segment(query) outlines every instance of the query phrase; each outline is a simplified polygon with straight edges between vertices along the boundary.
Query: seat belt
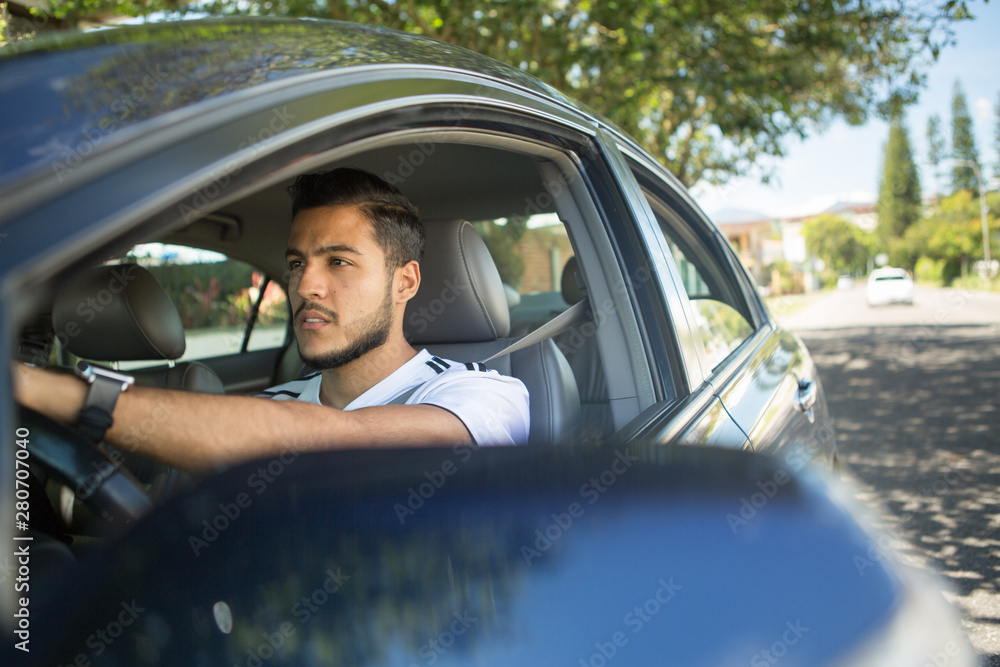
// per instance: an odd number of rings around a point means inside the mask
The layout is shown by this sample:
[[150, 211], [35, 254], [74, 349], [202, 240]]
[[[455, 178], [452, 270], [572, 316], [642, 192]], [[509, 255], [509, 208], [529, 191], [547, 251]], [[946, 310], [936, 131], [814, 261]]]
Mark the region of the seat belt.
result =
[[[559, 334], [586, 319], [588, 312], [588, 303], [585, 299], [578, 302], [562, 313], [516, 341], [479, 363], [485, 363], [512, 353], [551, 338]], [[405, 405], [408, 399], [426, 383], [421, 383], [404, 392], [384, 405]]]
[[419, 389], [425, 384], [423, 382], [406, 391], [384, 405], [405, 405], [406, 401]]
[[588, 301], [584, 298], [562, 313], [523, 337], [479, 363], [485, 363], [554, 337], [586, 319], [588, 312]]

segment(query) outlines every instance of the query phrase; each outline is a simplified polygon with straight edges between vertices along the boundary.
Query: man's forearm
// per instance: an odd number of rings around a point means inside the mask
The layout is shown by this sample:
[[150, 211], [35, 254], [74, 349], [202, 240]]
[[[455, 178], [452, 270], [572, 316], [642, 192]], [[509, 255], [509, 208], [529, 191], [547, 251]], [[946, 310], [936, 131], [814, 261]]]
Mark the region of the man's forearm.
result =
[[[211, 395], [134, 386], [121, 395], [113, 413], [114, 423], [104, 437], [108, 442], [123, 449], [154, 458], [176, 467], [192, 470], [200, 470], [274, 454], [289, 449], [298, 451], [366, 446], [469, 442], [468, 433], [459, 420], [445, 410], [431, 406], [384, 406], [347, 412], [314, 404], [234, 396]], [[15, 377], [17, 397], [21, 403], [65, 424], [74, 425], [86, 396], [87, 386], [76, 377], [22, 367]]]

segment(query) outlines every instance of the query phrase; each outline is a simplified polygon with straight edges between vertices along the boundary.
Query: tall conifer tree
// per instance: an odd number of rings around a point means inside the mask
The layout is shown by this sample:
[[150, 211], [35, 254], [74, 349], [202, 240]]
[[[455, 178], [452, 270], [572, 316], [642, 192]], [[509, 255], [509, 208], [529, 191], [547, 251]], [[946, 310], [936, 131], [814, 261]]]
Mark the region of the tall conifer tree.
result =
[[952, 156], [955, 162], [952, 172], [952, 190], [968, 189], [978, 196], [978, 181], [973, 163], [979, 164], [975, 141], [973, 123], [961, 84], [956, 79], [952, 107]]
[[926, 136], [928, 147], [928, 161], [932, 167], [932, 173], [934, 180], [934, 185], [935, 189], [940, 188], [941, 170], [941, 165], [946, 156], [946, 145], [945, 140], [942, 134], [940, 115], [934, 114], [929, 117], [926, 132]]
[[907, 228], [919, 219], [921, 212], [921, 191], [917, 169], [913, 156], [907, 132], [900, 115], [896, 115], [891, 123], [889, 138], [885, 148], [882, 176], [879, 189], [879, 198], [877, 207], [879, 233], [885, 243], [901, 237]]

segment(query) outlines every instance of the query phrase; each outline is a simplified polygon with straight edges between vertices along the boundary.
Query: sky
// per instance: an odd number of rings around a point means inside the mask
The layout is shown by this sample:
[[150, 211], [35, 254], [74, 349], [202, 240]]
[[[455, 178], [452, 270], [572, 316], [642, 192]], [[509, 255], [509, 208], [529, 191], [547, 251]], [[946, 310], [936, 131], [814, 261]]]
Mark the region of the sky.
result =
[[[852, 127], [841, 121], [834, 122], [823, 132], [802, 140], [791, 138], [786, 140], [786, 157], [769, 161], [775, 168], [770, 184], [761, 184], [759, 174], [733, 180], [720, 188], [695, 184], [692, 192], [702, 209], [717, 222], [810, 215], [819, 213], [838, 202], [876, 202], [884, 144], [889, 134], [888, 123], [872, 120], [861, 127]], [[970, 2], [975, 19], [957, 24], [954, 31], [958, 43], [943, 50], [937, 62], [927, 68], [928, 80], [917, 104], [908, 110], [906, 120], [911, 146], [921, 171], [921, 185], [926, 196], [937, 191], [927, 160], [926, 130], [928, 118], [935, 113], [940, 116], [945, 141], [950, 150], [951, 105], [955, 80], [960, 80], [975, 124], [976, 143], [985, 177], [993, 176], [993, 167], [999, 159], [994, 150], [997, 117], [994, 109], [1000, 98], [1000, 1], [993, 0], [988, 4]]]

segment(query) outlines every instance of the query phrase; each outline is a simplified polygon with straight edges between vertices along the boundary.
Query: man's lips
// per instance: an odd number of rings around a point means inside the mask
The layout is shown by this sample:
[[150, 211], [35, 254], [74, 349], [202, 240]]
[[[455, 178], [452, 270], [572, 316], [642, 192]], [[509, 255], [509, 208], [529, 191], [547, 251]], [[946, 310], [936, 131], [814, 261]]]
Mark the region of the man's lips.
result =
[[317, 330], [322, 328], [331, 323], [331, 318], [316, 310], [304, 310], [299, 313], [296, 319], [298, 325], [301, 330]]

